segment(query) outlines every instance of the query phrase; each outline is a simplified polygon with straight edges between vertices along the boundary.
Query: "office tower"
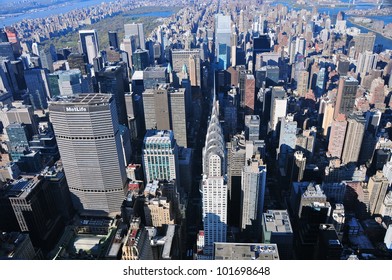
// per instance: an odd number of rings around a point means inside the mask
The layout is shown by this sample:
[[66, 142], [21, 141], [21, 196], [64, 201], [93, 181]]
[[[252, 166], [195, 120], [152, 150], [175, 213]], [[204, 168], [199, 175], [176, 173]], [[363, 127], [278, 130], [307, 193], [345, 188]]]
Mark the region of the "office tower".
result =
[[333, 224], [320, 224], [319, 228], [317, 245], [315, 249], [314, 258], [318, 260], [341, 260], [343, 250], [343, 246], [340, 241], [336, 230]]
[[302, 97], [306, 97], [305, 96], [308, 91], [308, 88], [309, 72], [305, 70], [301, 70], [303, 71], [299, 71], [298, 76], [299, 78], [297, 82], [297, 92], [298, 96]]
[[249, 236], [257, 239], [260, 235], [261, 231], [260, 225], [264, 206], [264, 202], [266, 183], [266, 176], [267, 168], [260, 157], [260, 155], [253, 158], [247, 159], [246, 163], [242, 170], [241, 195], [241, 206], [240, 210], [241, 212], [240, 221], [241, 230]]
[[25, 71], [25, 79], [30, 99], [31, 103], [35, 109], [46, 109], [48, 105], [47, 101], [50, 97], [50, 93], [48, 85], [47, 76], [47, 70], [43, 69], [33, 68], [35, 69], [29, 69]]
[[154, 43], [152, 47], [153, 51], [152, 50], [153, 55], [154, 63], [159, 64], [162, 62], [162, 58], [163, 54], [162, 51], [162, 47], [160, 43], [156, 42], [157, 43]]
[[63, 167], [61, 161], [57, 161], [53, 166], [45, 168], [41, 174], [44, 179], [44, 184], [48, 185], [49, 192], [56, 200], [62, 203], [56, 203], [55, 207], [58, 212], [58, 214], [62, 219], [66, 223], [71, 220], [74, 216], [75, 212], [72, 202], [71, 195], [65, 175]]
[[171, 51], [173, 67], [172, 70], [177, 73], [181, 72], [183, 68], [183, 65], [186, 65], [186, 68], [189, 69], [189, 78], [192, 86], [201, 86], [201, 66], [200, 49], [186, 50], [174, 49]]
[[334, 109], [334, 102], [328, 99], [321, 99], [320, 101], [319, 114], [320, 119], [322, 117], [321, 125], [322, 131], [322, 135], [326, 137], [330, 135], [331, 126], [333, 121]]
[[125, 86], [127, 85], [125, 64], [114, 66], [108, 66], [96, 73], [96, 78], [99, 88], [99, 93], [105, 93], [112, 94], [116, 106], [117, 118], [119, 123], [123, 125], [127, 125], [127, 121], [125, 101], [125, 97], [124, 97], [126, 89]]
[[202, 152], [202, 163], [203, 177], [200, 186], [200, 190], [202, 194], [202, 213], [204, 229], [204, 245], [203, 254], [207, 256], [212, 256], [213, 252], [213, 244], [216, 242], [226, 242], [227, 224], [227, 186], [224, 177], [226, 168], [225, 149], [222, 129], [219, 120], [219, 116], [218, 103], [215, 98], [215, 91], [214, 94], [213, 106], [206, 137], [205, 145]]
[[87, 67], [85, 60], [86, 60], [86, 55], [84, 54], [72, 53], [68, 56], [67, 60], [70, 69], [78, 69], [80, 70], [82, 75], [84, 76], [88, 74]]
[[348, 76], [342, 76], [339, 80], [338, 89], [334, 114], [334, 119], [336, 119], [339, 114], [345, 114], [347, 118], [349, 114], [353, 112], [358, 85], [358, 80]]
[[111, 95], [103, 94], [81, 94], [57, 99], [49, 103], [50, 116], [54, 129], [62, 161], [70, 190], [73, 195], [75, 208], [82, 212], [86, 210], [101, 211], [109, 213], [120, 211], [120, 207], [124, 197], [124, 187], [126, 179], [124, 158], [120, 136], [115, 101]]
[[124, 32], [125, 30], [124, 36], [130, 38], [135, 38], [136, 42], [136, 46], [135, 50], [139, 48], [144, 50], [146, 49], [145, 42], [144, 32], [143, 27], [143, 23], [132, 23], [130, 24], [124, 24]]
[[285, 91], [282, 87], [274, 87], [272, 88], [271, 99], [271, 106], [269, 127], [269, 131], [273, 131], [274, 135], [276, 135], [276, 131], [279, 119], [286, 116], [287, 104], [286, 92]]
[[362, 116], [361, 112], [356, 114], [352, 114], [348, 117], [347, 122], [347, 129], [343, 149], [341, 158], [343, 163], [347, 164], [348, 163], [357, 163], [358, 161], [360, 151], [365, 130], [366, 119]]
[[118, 33], [115, 31], [109, 31], [108, 34], [109, 42], [109, 46], [114, 48], [115, 50], [118, 49], [119, 49], [118, 37]]
[[302, 152], [300, 151], [295, 151], [292, 161], [291, 171], [290, 178], [290, 182], [300, 182], [302, 181], [306, 165], [306, 158]]
[[145, 122], [146, 129], [172, 130], [179, 146], [187, 147], [187, 127], [186, 112], [185, 95], [188, 94], [184, 88], [176, 89], [169, 87], [169, 84], [159, 84], [153, 89], [146, 89], [143, 93], [143, 99]]
[[355, 51], [354, 58], [357, 59], [360, 53], [364, 53], [366, 51], [373, 51], [375, 42], [376, 36], [374, 33], [368, 32], [370, 33], [362, 33], [355, 35], [353, 39], [354, 43], [354, 49]]
[[169, 82], [169, 78], [168, 74], [167, 67], [163, 67], [157, 66], [155, 67], [148, 67], [144, 69], [143, 73], [143, 77], [144, 89], [153, 89], [155, 88], [157, 84], [167, 83]]
[[0, 119], [2, 123], [4, 128], [8, 126], [9, 124], [14, 123], [22, 123], [26, 126], [29, 135], [33, 135], [38, 133], [38, 126], [34, 114], [34, 110], [32, 106], [26, 105], [18, 104], [14, 102], [13, 107], [2, 108], [0, 111]]
[[296, 144], [297, 122], [293, 120], [295, 119], [293, 115], [290, 114], [283, 118], [282, 116], [281, 121], [279, 143], [280, 154], [281, 153], [287, 153], [291, 150], [295, 150], [296, 146]]
[[5, 60], [15, 60], [15, 56], [13, 50], [12, 43], [10, 42], [1, 42], [0, 45], [0, 57]]
[[142, 71], [149, 66], [149, 55], [147, 50], [138, 49], [133, 53], [132, 58], [132, 60], [135, 72], [136, 71]]
[[97, 31], [94, 29], [92, 30], [80, 30], [79, 32], [80, 48], [82, 53], [85, 54], [85, 62], [91, 64], [89, 65], [93, 65], [93, 59], [97, 57], [99, 53], [99, 47]]
[[154, 180], [176, 180], [179, 184], [179, 178], [178, 147], [172, 131], [168, 130], [156, 130], [148, 129], [143, 142], [143, 149], [142, 151], [145, 180], [148, 183]]
[[166, 197], [156, 197], [150, 199], [145, 203], [144, 207], [144, 211], [146, 223], [146, 226], [161, 227], [165, 225], [174, 224], [174, 217], [172, 208], [171, 204]]
[[376, 108], [383, 108], [385, 99], [384, 86], [384, 81], [382, 78], [378, 77], [372, 81], [370, 89], [370, 93], [369, 104], [374, 104]]
[[28, 232], [34, 246], [40, 248], [44, 252], [48, 252], [57, 241], [63, 229], [61, 219], [55, 207], [56, 203], [61, 203], [61, 200], [57, 201], [50, 191], [49, 185], [45, 184], [43, 178], [35, 177], [31, 178], [23, 178], [16, 180], [11, 180], [1, 188], [0, 195], [0, 206], [2, 213], [0, 220], [0, 228], [6, 232], [14, 231], [21, 232]]
[[329, 136], [328, 153], [329, 153], [331, 157], [340, 159], [342, 154], [344, 141], [346, 133], [347, 125], [347, 121], [346, 121], [344, 116], [340, 115], [337, 119], [332, 122], [331, 127], [330, 138]]
[[279, 253], [280, 259], [289, 260], [293, 258], [293, 240], [294, 236], [293, 231], [291, 224], [289, 215], [287, 210], [268, 210], [263, 214], [262, 221], [262, 242], [268, 244], [272, 243], [277, 245]]
[[369, 211], [371, 215], [381, 214], [381, 209], [388, 190], [388, 179], [386, 178], [381, 170], [378, 170], [376, 174], [374, 176], [370, 177], [367, 188], [368, 188], [370, 196], [369, 207]]
[[215, 46], [216, 48], [215, 53], [218, 54], [218, 49], [220, 44], [225, 44], [226, 46], [230, 46], [231, 44], [231, 19], [230, 15], [217, 14], [216, 16], [215, 14]]
[[319, 73], [318, 71], [317, 75], [316, 83], [314, 91], [316, 98], [320, 98], [325, 92], [326, 76], [325, 68], [323, 67], [324, 68], [320, 68]]
[[217, 69], [222, 70], [226, 70], [230, 65], [230, 49], [228, 45], [224, 44], [219, 44], [218, 49], [217, 58], [218, 62]]
[[48, 75], [48, 79], [49, 89], [51, 93], [51, 97], [54, 97], [58, 95], [70, 95], [82, 93], [82, 77], [80, 69], [72, 69], [70, 70], [62, 70], [56, 71]]
[[251, 243], [226, 243], [216, 242], [214, 245], [214, 260], [279, 260], [280, 258], [278, 251], [278, 246], [275, 244]]
[[246, 115], [245, 118], [245, 136], [246, 140], [250, 140], [251, 141], [255, 140], [259, 140], [260, 122], [260, 117], [257, 115]]
[[2, 232], [0, 235], [0, 258], [3, 260], [28, 260], [39, 259], [39, 255], [34, 248], [32, 242], [28, 233], [12, 232]]
[[54, 72], [53, 62], [52, 55], [49, 50], [41, 50], [39, 54], [40, 59], [42, 68], [47, 69], [50, 73]]
[[305, 38], [301, 37], [297, 37], [295, 43], [295, 54], [299, 54], [298, 53], [304, 56], [305, 56], [306, 45], [306, 41]]
[[246, 114], [254, 114], [255, 106], [255, 80], [253, 75], [251, 74], [246, 74], [244, 83], [245, 84], [241, 83], [242, 77], [240, 73], [240, 95], [241, 93], [241, 88], [242, 84], [244, 87], [244, 98], [243, 102]]
[[373, 69], [377, 69], [376, 68], [378, 60], [378, 54], [374, 54], [373, 51], [366, 51], [362, 53], [359, 53], [358, 58], [358, 60], [356, 69], [356, 73], [358, 73], [363, 77]]
[[302, 259], [313, 259], [315, 250], [317, 245], [319, 224], [328, 223], [331, 212], [331, 206], [326, 196], [319, 185], [315, 185], [312, 183], [294, 183], [293, 186], [291, 196], [292, 206], [294, 210], [294, 213], [299, 213], [293, 218], [298, 219], [298, 231], [299, 235], [298, 240], [299, 242], [296, 244], [298, 253], [297, 258]]
[[141, 224], [141, 218], [132, 218], [129, 229], [125, 237], [125, 241], [122, 246], [122, 255], [121, 260], [153, 260], [153, 254], [150, 242], [149, 233], [147, 229]]
[[8, 144], [8, 151], [13, 161], [18, 161], [24, 153], [28, 150], [29, 146], [29, 141], [31, 137], [32, 136], [28, 134], [27, 126], [22, 123], [12, 123], [5, 128], [9, 139]]
[[304, 156], [310, 160], [313, 158], [315, 147], [316, 142], [317, 128], [313, 126], [309, 129], [305, 130], [302, 131], [302, 134], [297, 135], [296, 148], [296, 150], [302, 151], [304, 154]]
[[[242, 171], [244, 164], [245, 166], [247, 156], [246, 151], [246, 146], [247, 142], [243, 133], [232, 136], [229, 143], [227, 143], [227, 181], [229, 205], [228, 206], [229, 211], [232, 209], [240, 209], [241, 185], [242, 175]], [[237, 226], [240, 221], [240, 214], [238, 210], [235, 210], [228, 214], [228, 224]], [[249, 158], [253, 155], [249, 154], [247, 158]]]
[[339, 75], [342, 76], [346, 76], [349, 70], [350, 65], [350, 61], [349, 61], [345, 58], [340, 58], [337, 63], [337, 70]]

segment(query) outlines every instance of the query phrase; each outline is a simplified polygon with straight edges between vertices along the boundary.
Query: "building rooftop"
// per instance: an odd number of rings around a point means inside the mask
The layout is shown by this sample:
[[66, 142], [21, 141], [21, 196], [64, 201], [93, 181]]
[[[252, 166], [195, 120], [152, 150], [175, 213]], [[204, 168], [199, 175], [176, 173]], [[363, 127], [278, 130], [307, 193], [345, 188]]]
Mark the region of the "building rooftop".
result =
[[246, 243], [220, 243], [218, 242], [214, 244], [214, 259], [217, 260], [279, 260], [278, 248], [276, 244]]
[[265, 225], [266, 231], [270, 232], [281, 233], [293, 233], [289, 217], [287, 210], [267, 210], [267, 212], [263, 214], [263, 221]]
[[84, 106], [89, 105], [91, 106], [96, 105], [104, 105], [110, 102], [113, 95], [109, 94], [93, 93], [87, 93], [85, 94], [80, 94], [69, 96], [58, 96], [53, 99], [54, 100], [49, 103], [60, 105], [80, 105]]

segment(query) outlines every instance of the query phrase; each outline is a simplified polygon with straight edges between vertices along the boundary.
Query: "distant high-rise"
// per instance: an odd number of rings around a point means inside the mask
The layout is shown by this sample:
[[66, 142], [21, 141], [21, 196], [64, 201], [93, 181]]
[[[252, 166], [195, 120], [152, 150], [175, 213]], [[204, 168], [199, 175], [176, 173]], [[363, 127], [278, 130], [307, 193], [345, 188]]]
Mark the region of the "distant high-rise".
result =
[[146, 49], [144, 33], [143, 27], [143, 23], [133, 23], [129, 24], [124, 24], [124, 36], [129, 38], [134, 37], [136, 40], [136, 48], [145, 49]]
[[185, 96], [188, 92], [184, 88], [176, 89], [169, 87], [169, 84], [158, 84], [152, 89], [146, 89], [143, 93], [143, 100], [145, 119], [145, 123], [146, 129], [172, 130], [179, 146], [187, 147], [187, 128]]
[[115, 101], [111, 95], [103, 94], [80, 94], [58, 99], [50, 102], [49, 109], [62, 161], [70, 190], [73, 196], [75, 206], [81, 213], [85, 210], [102, 211], [107, 213], [118, 212], [124, 199], [124, 189], [126, 178], [124, 158], [117, 117]]
[[109, 46], [113, 47], [115, 49], [119, 49], [118, 37], [118, 33], [114, 31], [110, 31], [108, 32], [109, 42]]
[[153, 89], [155, 88], [157, 84], [167, 83], [169, 82], [169, 78], [167, 70], [167, 67], [161, 67], [158, 66], [154, 67], [147, 67], [143, 72], [143, 79], [144, 89]]
[[282, 87], [273, 87], [272, 91], [271, 100], [271, 107], [270, 116], [269, 131], [273, 131], [275, 134], [278, 124], [279, 118], [284, 117], [286, 116], [287, 106], [287, 99], [285, 91]]
[[356, 69], [356, 73], [359, 73], [362, 77], [369, 73], [371, 69], [376, 69], [377, 64], [378, 60], [378, 54], [374, 54], [373, 51], [364, 51], [363, 53], [359, 53], [358, 58], [357, 66]]
[[201, 86], [201, 60], [200, 53], [201, 53], [200, 49], [185, 50], [173, 49], [171, 53], [172, 55], [173, 71], [177, 73], [181, 72], [183, 68], [183, 65], [186, 65], [186, 68], [189, 69], [189, 79], [192, 86]]
[[127, 80], [123, 77], [126, 76], [126, 67], [124, 64], [113, 66], [108, 66], [96, 73], [96, 77], [98, 84], [100, 93], [107, 93], [112, 94], [116, 105], [116, 109], [118, 116], [117, 118], [120, 124], [125, 125], [127, 124], [126, 108], [125, 103], [125, 96], [124, 98], [127, 84]]
[[230, 15], [217, 14], [216, 16], [215, 14], [215, 42], [216, 52], [214, 53], [218, 54], [219, 50], [218, 49], [220, 44], [224, 44], [227, 46], [231, 46], [231, 33], [232, 35], [231, 28], [231, 24], [232, 24]]
[[48, 80], [50, 92], [52, 97], [59, 95], [69, 95], [82, 93], [82, 77], [80, 69], [72, 69], [70, 70], [60, 70], [55, 72], [48, 75]]
[[90, 64], [93, 65], [93, 59], [97, 57], [99, 53], [99, 48], [97, 31], [95, 29], [91, 30], [81, 30], [79, 31], [79, 35], [80, 45], [82, 53], [86, 55], [86, 59], [85, 62]]
[[138, 71], [142, 71], [146, 69], [149, 65], [149, 54], [147, 50], [141, 49], [137, 49], [133, 54], [132, 56], [132, 60], [134, 68], [134, 70]]
[[172, 131], [168, 130], [147, 130], [143, 144], [143, 162], [146, 184], [154, 180], [175, 180], [179, 181], [178, 147]]
[[347, 118], [347, 116], [353, 112], [358, 85], [358, 80], [348, 76], [342, 76], [339, 80], [338, 89], [334, 114], [334, 119], [336, 119], [339, 114], [345, 114]]
[[50, 95], [47, 78], [47, 70], [43, 69], [33, 68], [34, 69], [29, 69], [25, 71], [25, 79], [30, 98], [31, 103], [35, 109], [46, 109], [48, 105], [47, 100], [49, 99]]
[[256, 115], [246, 115], [245, 118], [245, 136], [246, 140], [251, 140], [251, 141], [255, 140], [259, 140], [260, 128], [260, 116]]
[[354, 43], [354, 47], [355, 51], [354, 58], [358, 58], [359, 54], [363, 53], [366, 51], [373, 51], [376, 37], [376, 34], [370, 32], [368, 33], [362, 33], [355, 35], [353, 39]]

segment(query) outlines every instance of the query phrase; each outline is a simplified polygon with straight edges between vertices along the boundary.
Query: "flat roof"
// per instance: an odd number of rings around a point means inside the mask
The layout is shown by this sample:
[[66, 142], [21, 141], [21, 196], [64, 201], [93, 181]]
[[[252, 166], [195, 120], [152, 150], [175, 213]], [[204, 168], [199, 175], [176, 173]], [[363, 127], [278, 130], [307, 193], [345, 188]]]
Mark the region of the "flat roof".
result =
[[93, 93], [88, 93], [84, 94], [80, 94], [68, 96], [58, 96], [49, 103], [59, 104], [70, 105], [101, 105], [109, 103], [111, 100], [112, 96], [111, 94]]

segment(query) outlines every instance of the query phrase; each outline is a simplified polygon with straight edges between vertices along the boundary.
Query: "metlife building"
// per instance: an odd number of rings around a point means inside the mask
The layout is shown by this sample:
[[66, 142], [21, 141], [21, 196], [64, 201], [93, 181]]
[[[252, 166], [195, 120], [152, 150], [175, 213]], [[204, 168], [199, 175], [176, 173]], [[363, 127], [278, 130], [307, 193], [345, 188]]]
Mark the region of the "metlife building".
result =
[[50, 118], [53, 125], [61, 157], [74, 205], [81, 213], [92, 212], [113, 213], [118, 212], [124, 197], [124, 188], [126, 181], [125, 164], [119, 130], [115, 103], [112, 96], [108, 94], [90, 93], [57, 98], [49, 103]]

